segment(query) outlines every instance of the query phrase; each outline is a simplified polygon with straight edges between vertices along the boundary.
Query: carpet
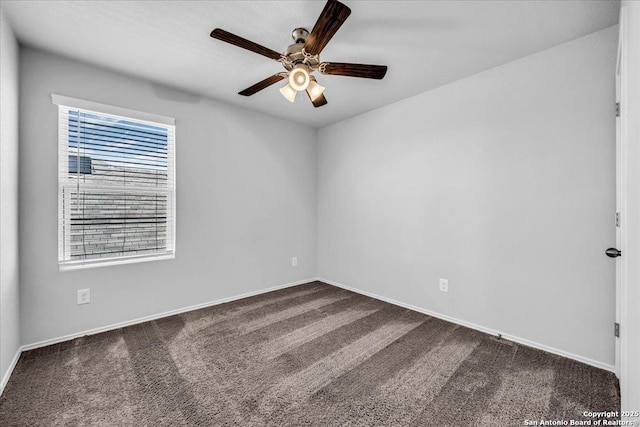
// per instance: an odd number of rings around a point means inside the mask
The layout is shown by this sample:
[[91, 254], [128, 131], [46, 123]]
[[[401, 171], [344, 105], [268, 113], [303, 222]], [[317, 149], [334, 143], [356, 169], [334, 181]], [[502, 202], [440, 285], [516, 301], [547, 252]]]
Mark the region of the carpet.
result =
[[612, 373], [508, 341], [319, 282], [314, 282], [24, 352], [0, 400], [0, 426], [13, 426], [353, 426], [523, 426], [526, 420], [587, 420], [583, 412], [616, 411], [620, 408], [618, 380]]

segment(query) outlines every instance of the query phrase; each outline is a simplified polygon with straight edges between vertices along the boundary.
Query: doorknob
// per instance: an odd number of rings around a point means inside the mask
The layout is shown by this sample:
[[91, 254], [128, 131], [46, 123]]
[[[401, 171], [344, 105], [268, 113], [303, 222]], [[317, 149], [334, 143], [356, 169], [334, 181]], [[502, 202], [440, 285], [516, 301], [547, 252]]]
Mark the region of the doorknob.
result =
[[615, 248], [608, 248], [605, 252], [608, 257], [615, 258], [621, 256], [621, 251]]

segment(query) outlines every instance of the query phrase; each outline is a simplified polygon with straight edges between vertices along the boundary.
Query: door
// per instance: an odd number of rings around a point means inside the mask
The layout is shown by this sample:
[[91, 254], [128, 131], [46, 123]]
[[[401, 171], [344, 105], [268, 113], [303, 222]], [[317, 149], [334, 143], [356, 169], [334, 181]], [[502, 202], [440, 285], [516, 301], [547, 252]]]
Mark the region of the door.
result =
[[624, 327], [623, 321], [625, 317], [624, 310], [625, 285], [624, 281], [625, 277], [624, 270], [626, 264], [624, 256], [626, 250], [626, 246], [624, 229], [626, 225], [626, 202], [625, 198], [626, 190], [626, 151], [626, 137], [625, 133], [626, 125], [626, 109], [625, 96], [626, 90], [625, 59], [625, 50], [624, 11], [621, 11], [616, 72], [616, 202], [616, 214], [615, 218], [616, 228], [616, 247], [622, 255], [615, 257], [615, 317], [616, 327], [615, 350], [615, 370], [618, 378], [622, 378], [624, 369], [621, 357], [624, 343], [620, 328]]

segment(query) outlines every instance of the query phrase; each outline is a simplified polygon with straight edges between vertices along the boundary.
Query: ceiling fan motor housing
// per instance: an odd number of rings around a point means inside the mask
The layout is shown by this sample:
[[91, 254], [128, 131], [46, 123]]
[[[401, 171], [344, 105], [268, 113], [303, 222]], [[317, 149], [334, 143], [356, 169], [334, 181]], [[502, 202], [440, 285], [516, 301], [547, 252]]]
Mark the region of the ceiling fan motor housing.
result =
[[294, 41], [294, 43], [299, 44], [304, 44], [309, 34], [309, 30], [299, 27], [301, 28], [295, 28], [292, 32], [292, 37]]
[[292, 33], [292, 38], [294, 39], [295, 43], [288, 46], [283, 53], [283, 56], [288, 60], [282, 61], [283, 66], [290, 71], [298, 64], [304, 63], [309, 67], [310, 71], [316, 70], [320, 62], [318, 56], [304, 55], [303, 50], [309, 32], [304, 28], [295, 28]]

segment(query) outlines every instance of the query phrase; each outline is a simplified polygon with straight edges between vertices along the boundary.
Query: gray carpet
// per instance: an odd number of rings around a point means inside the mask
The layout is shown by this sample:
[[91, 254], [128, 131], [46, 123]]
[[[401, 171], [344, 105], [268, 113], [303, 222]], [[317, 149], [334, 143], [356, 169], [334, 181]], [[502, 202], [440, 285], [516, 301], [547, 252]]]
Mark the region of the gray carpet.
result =
[[613, 374], [577, 362], [503, 340], [476, 331], [340, 289], [316, 282], [83, 338], [23, 353], [0, 401], [0, 426], [104, 425], [123, 426], [237, 425], [242, 426], [522, 426], [526, 419], [580, 420], [584, 411], [619, 410], [618, 382]]

